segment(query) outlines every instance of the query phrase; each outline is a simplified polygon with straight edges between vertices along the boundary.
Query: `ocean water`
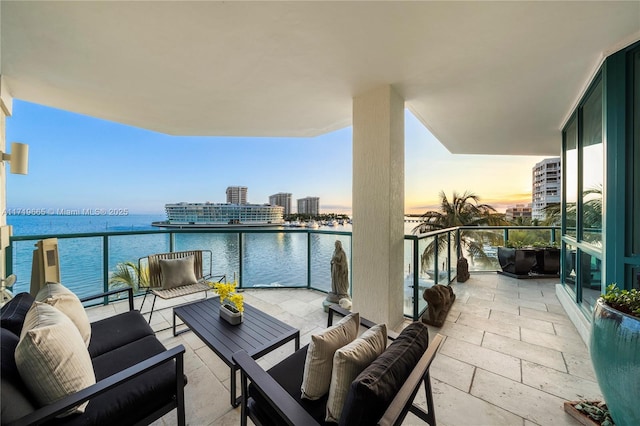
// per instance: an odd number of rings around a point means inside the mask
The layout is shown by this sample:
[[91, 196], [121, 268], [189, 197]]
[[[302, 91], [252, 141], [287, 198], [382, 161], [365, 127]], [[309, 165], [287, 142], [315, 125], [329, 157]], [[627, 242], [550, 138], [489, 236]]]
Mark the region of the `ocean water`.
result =
[[[175, 251], [199, 249], [212, 251], [212, 273], [225, 273], [229, 279], [239, 275], [242, 263], [242, 283], [243, 287], [266, 286], [292, 286], [306, 287], [309, 274], [312, 287], [324, 290], [330, 290], [330, 262], [336, 240], [341, 240], [348, 259], [351, 259], [351, 236], [320, 233], [249, 233], [242, 236], [242, 249], [240, 253], [240, 231], [236, 228], [224, 233], [192, 233], [175, 235]], [[108, 237], [108, 264], [106, 272], [103, 267], [103, 237], [62, 238], [61, 234], [125, 231], [154, 230], [163, 229], [150, 226], [151, 222], [165, 219], [163, 215], [130, 215], [126, 216], [7, 216], [7, 223], [13, 226], [14, 236], [33, 235], [58, 235], [61, 276], [61, 281], [81, 297], [104, 291], [105, 278], [115, 271], [118, 263], [129, 261], [137, 263], [139, 258], [151, 254], [169, 251], [169, 234], [150, 234]], [[35, 241], [16, 241], [13, 247], [13, 271], [17, 276], [14, 292], [29, 291], [32, 257]], [[346, 225], [322, 229], [337, 231], [351, 231], [351, 227]]]

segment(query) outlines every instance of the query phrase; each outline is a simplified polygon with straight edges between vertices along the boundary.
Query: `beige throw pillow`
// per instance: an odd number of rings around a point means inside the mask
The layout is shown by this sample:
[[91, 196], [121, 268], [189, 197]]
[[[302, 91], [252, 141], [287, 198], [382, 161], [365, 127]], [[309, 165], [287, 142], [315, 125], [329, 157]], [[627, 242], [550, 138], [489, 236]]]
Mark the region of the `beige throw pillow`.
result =
[[176, 259], [163, 259], [159, 260], [162, 277], [162, 289], [168, 289], [185, 285], [196, 284], [197, 280], [194, 269], [195, 256], [187, 256], [187, 257]]
[[335, 351], [354, 340], [357, 336], [359, 328], [359, 313], [351, 313], [333, 326], [316, 335], [311, 335], [311, 341], [308, 348], [305, 363], [303, 377], [303, 381], [301, 386], [302, 398], [313, 400], [319, 399], [329, 391], [333, 361]]
[[[15, 361], [21, 377], [40, 405], [47, 405], [96, 383], [95, 376], [90, 356], [78, 329], [68, 317], [54, 307], [36, 301], [27, 313], [20, 339], [15, 351]], [[88, 401], [62, 414], [60, 417], [75, 413], [83, 413]]]
[[79, 299], [76, 295], [61, 284], [57, 283], [48, 283], [40, 289], [35, 298], [36, 301], [42, 302], [54, 307], [66, 315], [77, 327], [87, 347], [89, 346], [91, 335], [91, 327], [89, 319], [83, 306]]
[[385, 323], [372, 327], [352, 342], [335, 351], [333, 359], [333, 365], [328, 400], [326, 408], [326, 416], [325, 420], [328, 422], [339, 422], [348, 393], [351, 384], [360, 373], [386, 349], [387, 339], [387, 329]]

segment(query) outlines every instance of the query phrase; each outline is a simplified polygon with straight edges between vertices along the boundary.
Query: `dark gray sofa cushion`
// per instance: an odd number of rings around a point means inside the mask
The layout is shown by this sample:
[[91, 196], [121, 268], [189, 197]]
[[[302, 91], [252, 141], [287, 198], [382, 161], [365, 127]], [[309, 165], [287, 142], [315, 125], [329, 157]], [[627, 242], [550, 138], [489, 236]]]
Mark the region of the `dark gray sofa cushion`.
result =
[[1, 327], [9, 330], [19, 337], [20, 335], [26, 314], [35, 300], [29, 293], [24, 292], [16, 295], [0, 309], [0, 317]]
[[35, 411], [35, 401], [21, 379], [16, 364], [14, 356], [15, 349], [19, 341], [19, 337], [7, 329], [3, 328], [0, 331], [0, 383], [0, 395], [2, 395], [0, 415], [1, 422], [4, 424], [20, 418], [27, 414]]
[[[320, 424], [335, 425], [335, 423], [325, 423], [326, 406], [328, 394], [317, 400], [301, 399], [301, 387], [305, 362], [308, 346], [305, 346], [284, 360], [267, 371], [280, 385], [289, 394]], [[248, 407], [255, 415], [259, 417], [262, 426], [281, 425], [282, 421], [279, 415], [268, 403], [263, 396], [253, 385], [249, 385], [249, 392]]]
[[375, 425], [382, 416], [397, 393], [402, 386], [417, 363], [428, 347], [429, 342], [428, 327], [421, 322], [414, 322], [405, 328], [396, 340], [357, 377], [351, 384], [339, 425]]
[[[171, 361], [90, 400], [84, 414], [71, 416], [61, 419], [56, 419], [50, 424], [79, 425], [118, 425], [133, 424], [141, 420], [144, 416], [161, 408], [171, 402], [172, 396], [175, 392], [175, 362]], [[154, 336], [147, 336], [92, 359], [97, 382], [101, 380], [167, 350]]]
[[[125, 312], [116, 316], [97, 321], [91, 324], [91, 340], [88, 348], [91, 358], [94, 358], [120, 347], [145, 337], [154, 335], [153, 331], [144, 318], [136, 310]], [[100, 378], [96, 377], [97, 381]]]

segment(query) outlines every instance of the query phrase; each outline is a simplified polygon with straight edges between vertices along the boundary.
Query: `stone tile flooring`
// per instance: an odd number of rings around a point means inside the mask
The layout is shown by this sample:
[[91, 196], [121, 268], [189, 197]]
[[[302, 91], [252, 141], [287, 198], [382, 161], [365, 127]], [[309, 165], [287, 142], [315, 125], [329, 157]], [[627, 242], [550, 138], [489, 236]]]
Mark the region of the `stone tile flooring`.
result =
[[[443, 327], [439, 329], [431, 328], [433, 334], [438, 332], [447, 336], [431, 369], [437, 423], [442, 426], [471, 425], [580, 425], [563, 410], [563, 401], [585, 398], [600, 398], [600, 392], [593, 373], [587, 348], [564, 312], [555, 295], [556, 280], [517, 280], [499, 274], [473, 274], [466, 283], [451, 283], [457, 298]], [[240, 408], [233, 409], [229, 403], [229, 371], [225, 364], [191, 332], [173, 338], [171, 330], [172, 309], [163, 309], [154, 313], [152, 325], [158, 336], [168, 348], [182, 343], [186, 348], [185, 369], [189, 382], [185, 391], [187, 423], [191, 425], [239, 425]], [[316, 291], [291, 289], [252, 289], [244, 292], [246, 302], [300, 329], [302, 345], [308, 343], [312, 334], [326, 327], [326, 316], [321, 305], [326, 295]], [[268, 368], [294, 351], [292, 341], [258, 361], [264, 368]], [[118, 303], [104, 307], [88, 308], [89, 316], [93, 320], [127, 309], [126, 303]], [[166, 302], [158, 299], [157, 307], [163, 308], [203, 297], [196, 294], [188, 298]], [[154, 423], [158, 425], [175, 425], [175, 414], [171, 413]], [[404, 425], [422, 424], [417, 418], [409, 414]], [[421, 391], [415, 400], [424, 405], [424, 395]], [[136, 299], [137, 308], [142, 299]]]

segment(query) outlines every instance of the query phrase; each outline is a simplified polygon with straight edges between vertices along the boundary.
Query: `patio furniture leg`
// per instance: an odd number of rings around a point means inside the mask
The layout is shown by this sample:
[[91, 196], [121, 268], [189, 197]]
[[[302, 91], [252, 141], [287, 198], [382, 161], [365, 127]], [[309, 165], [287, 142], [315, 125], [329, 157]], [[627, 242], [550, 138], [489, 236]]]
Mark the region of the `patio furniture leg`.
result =
[[230, 369], [231, 376], [230, 379], [230, 387], [231, 403], [232, 407], [237, 408], [240, 403], [241, 398], [237, 398], [236, 395], [236, 371], [237, 367], [235, 366], [231, 366]]
[[152, 303], [152, 307], [150, 313], [150, 315], [148, 323], [151, 324], [151, 320], [154, 309], [157, 296], [154, 294], [153, 302]]
[[245, 373], [241, 369], [241, 399], [242, 397], [241, 406], [241, 426], [247, 426], [247, 398], [248, 392], [247, 381], [247, 377]]

